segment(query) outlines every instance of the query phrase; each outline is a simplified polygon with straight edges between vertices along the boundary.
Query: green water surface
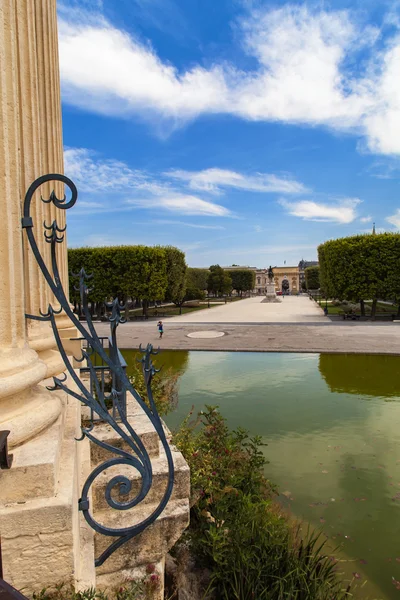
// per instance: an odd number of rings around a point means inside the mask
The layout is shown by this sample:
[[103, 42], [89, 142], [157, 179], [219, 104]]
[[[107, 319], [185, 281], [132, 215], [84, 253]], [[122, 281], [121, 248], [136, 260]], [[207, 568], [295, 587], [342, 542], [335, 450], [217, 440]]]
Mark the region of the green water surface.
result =
[[[357, 598], [384, 599], [400, 598], [400, 539], [400, 357], [357, 355], [203, 352], [165, 352], [154, 362], [180, 370], [179, 404], [175, 412], [165, 418], [171, 429], [177, 426], [193, 406], [199, 411], [207, 404], [218, 405], [232, 428], [240, 426], [262, 436], [266, 443], [265, 454], [270, 462], [266, 468], [266, 475], [278, 485], [281, 492], [280, 500], [293, 514], [322, 529], [332, 547], [338, 546], [339, 570], [357, 581]], [[133, 359], [134, 351], [123, 351], [129, 364]]]

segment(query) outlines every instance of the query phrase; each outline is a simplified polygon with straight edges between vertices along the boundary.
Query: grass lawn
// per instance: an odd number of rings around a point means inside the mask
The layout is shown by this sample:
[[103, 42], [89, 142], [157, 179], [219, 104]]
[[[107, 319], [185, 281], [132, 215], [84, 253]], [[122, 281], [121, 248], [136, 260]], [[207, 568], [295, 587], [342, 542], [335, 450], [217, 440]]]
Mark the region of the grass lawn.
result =
[[[160, 318], [172, 316], [177, 316], [181, 314], [186, 314], [202, 310], [208, 309], [208, 305], [207, 300], [206, 302], [198, 305], [190, 304], [182, 306], [182, 312], [180, 312], [180, 308], [174, 305], [172, 305], [156, 308], [152, 307], [147, 310], [148, 317], [160, 317]], [[130, 310], [130, 317], [132, 318], [136, 316], [140, 318], [143, 314], [142, 308]], [[210, 301], [211, 308], [213, 307], [213, 303]]]
[[[211, 303], [216, 302], [221, 303], [225, 303], [225, 298], [218, 298], [210, 297], [208, 300], [208, 298], [204, 301], [208, 303], [208, 301]], [[245, 299], [245, 297], [242, 298], [238, 296], [233, 296], [235, 297], [228, 297], [226, 298], [227, 302], [234, 302]]]
[[208, 308], [207, 305], [198, 305], [194, 306], [188, 305], [190, 306], [182, 306], [182, 311], [180, 314], [180, 308], [176, 306], [169, 306], [163, 307], [156, 309], [154, 308], [148, 309], [148, 317], [159, 316], [175, 316], [181, 314], [186, 314], [194, 312]]
[[[386, 315], [397, 314], [397, 306], [388, 304], [382, 302], [378, 302], [376, 316], [382, 315]], [[332, 305], [332, 301], [328, 300], [327, 304], [328, 310], [328, 315], [341, 315], [345, 313], [350, 311], [349, 305], [342, 305], [336, 306]], [[372, 301], [365, 301], [365, 310], [366, 316], [370, 316], [372, 305]], [[318, 302], [321, 308], [325, 308], [325, 300], [319, 300]], [[361, 314], [360, 309], [358, 304], [356, 310], [355, 308], [355, 313], [359, 315]]]

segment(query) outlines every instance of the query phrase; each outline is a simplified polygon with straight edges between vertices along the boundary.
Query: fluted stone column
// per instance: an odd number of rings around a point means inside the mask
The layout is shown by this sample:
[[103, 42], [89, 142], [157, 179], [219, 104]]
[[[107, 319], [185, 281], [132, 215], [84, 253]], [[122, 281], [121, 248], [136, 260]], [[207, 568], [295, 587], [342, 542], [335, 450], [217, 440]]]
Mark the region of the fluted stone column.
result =
[[[31, 6], [29, 0], [3, 0], [0, 4], [0, 177], [1, 184], [0, 195], [0, 292], [1, 303], [0, 322], [0, 429], [10, 429], [10, 446], [16, 446], [33, 437], [53, 423], [60, 414], [61, 406], [59, 398], [49, 393], [41, 386], [36, 386], [48, 375], [48, 368], [33, 349], [29, 348], [25, 312], [35, 304], [41, 306], [44, 296], [44, 287], [41, 283], [38, 272], [22, 243], [21, 220], [21, 199], [24, 195], [27, 179], [32, 176], [39, 167], [37, 150], [34, 150], [35, 102], [34, 72], [30, 73], [34, 51], [32, 47], [32, 31], [29, 31]], [[49, 327], [43, 327], [39, 335], [37, 327], [34, 334], [50, 345]], [[25, 39], [26, 46], [21, 48], [21, 36]], [[40, 212], [34, 217], [41, 218]]]
[[[47, 82], [47, 85], [39, 85], [39, 108], [40, 120], [39, 133], [42, 153], [43, 173], [64, 173], [60, 87], [56, 7], [54, 0], [41, 0], [35, 7], [37, 72], [39, 82]], [[68, 296], [67, 241], [57, 246], [58, 259], [63, 286]], [[55, 208], [52, 203], [44, 205], [44, 220], [49, 224], [56, 219], [58, 224], [63, 228], [65, 224], [65, 212]], [[64, 196], [64, 186], [59, 182], [44, 185], [45, 194], [49, 195], [53, 188], [59, 198]], [[69, 329], [71, 325], [70, 320], [62, 313], [56, 317], [58, 329]], [[48, 301], [58, 309], [56, 301], [49, 291]]]
[[[43, 115], [40, 114], [39, 89], [46, 87], [46, 81], [38, 78], [37, 57], [37, 38], [35, 28], [35, 7], [34, 0], [21, 0], [17, 5], [17, 14], [16, 25], [17, 29], [20, 120], [20, 165], [21, 193], [27, 190], [32, 181], [44, 173], [48, 172], [43, 153], [43, 147], [40, 137], [41, 124]], [[49, 298], [48, 287], [36, 263], [25, 236], [24, 235], [25, 284], [25, 306], [27, 314], [39, 314], [39, 309], [46, 312]], [[65, 369], [59, 353], [55, 348], [55, 342], [53, 333], [49, 324], [31, 320], [28, 323], [28, 340], [30, 347], [39, 353], [40, 357], [47, 365], [47, 378], [57, 374]], [[43, 225], [46, 215], [45, 207], [38, 193], [32, 205], [34, 221], [37, 231], [37, 240], [42, 253], [48, 253], [49, 245], [45, 243], [42, 233]], [[52, 144], [58, 144], [58, 140], [54, 139]], [[45, 120], [46, 126], [50, 121]]]
[[[37, 315], [40, 309], [46, 311], [49, 303], [57, 306], [26, 242], [26, 233], [21, 231], [21, 207], [27, 189], [33, 180], [46, 173], [63, 172], [59, 74], [55, 0], [0, 0], [0, 320], [0, 428], [12, 431], [9, 439], [14, 457], [11, 470], [0, 470], [0, 521], [1, 555], [4, 578], [16, 587], [30, 593], [61, 581], [87, 587], [94, 585], [93, 537], [82, 522], [78, 509], [78, 494], [90, 468], [89, 448], [86, 440], [77, 444], [81, 421], [80, 404], [74, 400], [68, 400], [65, 393], [46, 391], [45, 379], [63, 371], [64, 367], [49, 324], [26, 320], [25, 313]], [[51, 246], [43, 241], [43, 220], [50, 224], [55, 217], [61, 227], [65, 222], [65, 213], [48, 204], [41, 203], [39, 196], [51, 193], [49, 189], [39, 190], [31, 205], [36, 237], [43, 255], [49, 256]], [[66, 249], [58, 245], [59, 262], [64, 284], [67, 285]], [[56, 323], [65, 338], [71, 333], [65, 315]], [[83, 570], [81, 556], [88, 557], [89, 564]], [[64, 190], [56, 188], [57, 195], [61, 197]]]

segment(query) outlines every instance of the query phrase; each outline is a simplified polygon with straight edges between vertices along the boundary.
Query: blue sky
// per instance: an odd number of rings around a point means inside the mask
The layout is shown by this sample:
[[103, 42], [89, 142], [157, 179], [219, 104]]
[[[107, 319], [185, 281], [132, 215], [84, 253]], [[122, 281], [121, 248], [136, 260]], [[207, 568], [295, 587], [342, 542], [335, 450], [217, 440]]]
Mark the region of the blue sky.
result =
[[311, 2], [232, 0], [73, 0], [58, 5], [65, 158], [65, 173], [79, 185], [79, 202], [69, 214], [69, 245], [172, 244], [184, 249], [190, 266], [242, 264], [263, 267], [272, 264], [297, 264], [300, 259], [315, 259], [317, 245], [327, 239], [370, 231], [374, 221], [378, 231], [398, 231], [400, 222], [400, 0], [339, 0]]

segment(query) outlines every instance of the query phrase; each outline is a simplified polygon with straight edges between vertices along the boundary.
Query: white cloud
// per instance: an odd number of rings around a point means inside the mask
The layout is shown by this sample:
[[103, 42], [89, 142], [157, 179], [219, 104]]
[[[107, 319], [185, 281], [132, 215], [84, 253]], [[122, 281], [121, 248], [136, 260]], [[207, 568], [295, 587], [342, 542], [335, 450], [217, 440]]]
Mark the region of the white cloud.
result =
[[221, 111], [228, 92], [222, 69], [218, 66], [208, 70], [201, 67], [196, 67], [181, 74], [172, 65], [162, 62], [151, 48], [112, 26], [103, 19], [99, 19], [97, 26], [91, 21], [70, 23], [62, 20], [60, 24], [60, 69], [62, 74], [64, 98], [68, 102], [106, 114], [125, 114], [159, 112], [161, 116], [182, 119], [189, 119], [203, 112]]
[[397, 209], [395, 213], [392, 215], [387, 217], [386, 220], [387, 221], [391, 224], [395, 226], [396, 229], [400, 230], [400, 209]]
[[140, 171], [130, 169], [125, 163], [111, 159], [100, 159], [95, 152], [86, 148], [74, 148], [66, 147], [64, 151], [64, 156], [65, 174], [79, 184], [79, 189], [83, 191], [94, 192], [99, 190], [104, 191], [114, 191], [132, 188], [137, 188], [146, 187], [148, 182], [144, 173]]
[[171, 220], [165, 219], [156, 219], [151, 221], [152, 223], [164, 225], [178, 225], [186, 227], [199, 229], [216, 230], [224, 230], [226, 227], [215, 225], [204, 225], [186, 222], [186, 221]]
[[343, 224], [351, 223], [357, 217], [356, 208], [362, 200], [350, 198], [338, 201], [336, 204], [325, 204], [307, 200], [296, 202], [289, 202], [283, 199], [278, 202], [292, 215], [306, 220], [328, 222], [335, 222]]
[[[124, 162], [97, 157], [96, 153], [85, 148], [66, 148], [64, 155], [65, 159], [65, 172], [77, 185], [79, 190], [87, 193], [108, 194], [113, 193], [113, 201], [108, 203], [89, 200], [81, 201], [77, 205], [81, 212], [115, 212], [131, 210], [135, 207], [156, 210], [165, 210], [187, 215], [218, 216], [233, 216], [230, 210], [223, 206], [183, 192], [175, 188], [155, 175], [151, 175], [143, 171], [132, 170]], [[130, 197], [133, 191], [138, 197]], [[120, 201], [119, 196], [125, 196]]]
[[[282, 8], [254, 10], [240, 22], [239, 35], [244, 51], [257, 62], [254, 71], [244, 71], [231, 64], [217, 60], [208, 67], [197, 65], [181, 70], [160, 58], [153, 48], [107, 22], [101, 15], [63, 10], [60, 22], [60, 62], [64, 100], [87, 110], [125, 117], [136, 115], [151, 119], [151, 123], [168, 122], [172, 128], [202, 114], [232, 114], [244, 119], [327, 126], [334, 129], [363, 135], [370, 150], [388, 155], [400, 153], [400, 37], [389, 28], [379, 30], [359, 23], [359, 12], [318, 10], [288, 3]], [[364, 53], [363, 62], [358, 62], [361, 48]]]
[[372, 217], [370, 216], [365, 216], [367, 217], [361, 217], [360, 220], [362, 223], [368, 223], [372, 221]]
[[226, 208], [220, 205], [207, 201], [201, 199], [195, 196], [165, 191], [165, 193], [152, 198], [136, 198], [125, 201], [129, 205], [152, 210], [163, 209], [176, 212], [187, 215], [216, 216], [230, 216], [231, 212]]
[[301, 183], [287, 177], [282, 177], [272, 174], [257, 173], [253, 175], [246, 175], [233, 171], [216, 168], [211, 168], [201, 171], [172, 170], [164, 174], [169, 177], [187, 182], [192, 189], [205, 191], [213, 193], [220, 193], [221, 189], [227, 187], [244, 190], [258, 192], [266, 192], [291, 193], [296, 194], [308, 191], [306, 187]]

